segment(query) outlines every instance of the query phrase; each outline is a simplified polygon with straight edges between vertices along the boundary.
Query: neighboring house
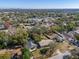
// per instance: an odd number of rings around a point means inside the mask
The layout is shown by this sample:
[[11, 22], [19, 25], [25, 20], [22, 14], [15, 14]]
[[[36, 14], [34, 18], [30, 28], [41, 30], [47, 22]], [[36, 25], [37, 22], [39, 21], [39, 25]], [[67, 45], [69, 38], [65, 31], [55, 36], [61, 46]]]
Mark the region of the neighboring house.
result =
[[26, 21], [27, 22], [23, 24], [26, 26], [32, 26], [36, 25], [37, 22], [33, 19], [30, 19]]
[[68, 34], [70, 33], [66, 34], [68, 33], [64, 33], [65, 38], [66, 36], [66, 41], [67, 39], [70, 43], [72, 43], [70, 42], [75, 40], [74, 37], [71, 37], [73, 36]]
[[53, 43], [53, 40], [47, 40], [49, 39], [45, 40], [41, 40], [39, 43], [41, 47], [47, 46], [51, 43]]
[[9, 26], [8, 31], [9, 36], [10, 35], [14, 35], [16, 32], [16, 28], [11, 26]]
[[73, 38], [74, 38], [74, 33], [75, 32], [71, 31], [67, 34], [70, 36]]
[[35, 26], [24, 26], [28, 29], [31, 29]]
[[75, 32], [75, 34], [79, 34], [79, 30], [73, 31]]
[[56, 40], [61, 42], [62, 40], [63, 42], [64, 38], [60, 36], [58, 36], [57, 35]]
[[4, 23], [4, 27], [7, 29], [12, 25], [10, 21], [5, 21]]
[[79, 47], [79, 41], [74, 38], [71, 36], [67, 34], [64, 34], [64, 35], [69, 42], [74, 45], [78, 47]]
[[58, 41], [62, 41], [66, 39], [66, 38], [63, 34], [59, 33], [57, 33], [57, 37], [56, 37]]

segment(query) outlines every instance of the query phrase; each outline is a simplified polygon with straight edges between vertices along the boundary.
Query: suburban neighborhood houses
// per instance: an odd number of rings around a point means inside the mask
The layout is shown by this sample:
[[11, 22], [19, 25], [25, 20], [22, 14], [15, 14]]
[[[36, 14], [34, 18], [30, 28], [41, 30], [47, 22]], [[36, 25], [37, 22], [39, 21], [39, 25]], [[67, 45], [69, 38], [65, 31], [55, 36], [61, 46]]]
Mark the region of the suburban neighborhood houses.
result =
[[76, 11], [79, 11], [79, 9], [73, 9], [75, 10], [71, 9], [6, 9], [8, 10], [5, 9], [1, 10], [0, 11], [0, 59], [17, 59], [15, 58], [20, 59], [79, 59], [79, 13]]

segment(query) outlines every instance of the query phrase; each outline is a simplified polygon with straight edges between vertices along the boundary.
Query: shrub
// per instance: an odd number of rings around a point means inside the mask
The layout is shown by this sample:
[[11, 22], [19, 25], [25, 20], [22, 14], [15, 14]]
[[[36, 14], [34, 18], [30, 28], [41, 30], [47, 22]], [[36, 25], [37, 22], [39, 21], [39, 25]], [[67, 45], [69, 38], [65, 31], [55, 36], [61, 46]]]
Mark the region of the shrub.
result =
[[46, 54], [46, 52], [47, 52], [49, 48], [42, 48], [40, 51], [41, 54]]
[[29, 49], [25, 48], [23, 50], [23, 59], [30, 59], [30, 54]]

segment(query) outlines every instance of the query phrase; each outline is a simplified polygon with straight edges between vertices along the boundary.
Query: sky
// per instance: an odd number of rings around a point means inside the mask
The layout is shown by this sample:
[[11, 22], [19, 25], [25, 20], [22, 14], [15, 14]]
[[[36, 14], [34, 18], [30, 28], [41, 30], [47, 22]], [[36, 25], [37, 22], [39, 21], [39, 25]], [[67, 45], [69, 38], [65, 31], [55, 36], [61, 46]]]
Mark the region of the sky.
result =
[[0, 0], [0, 8], [23, 8], [27, 9], [25, 8], [30, 9], [28, 8], [33, 9], [58, 9], [62, 8], [60, 9], [67, 8], [79, 8], [79, 0]]

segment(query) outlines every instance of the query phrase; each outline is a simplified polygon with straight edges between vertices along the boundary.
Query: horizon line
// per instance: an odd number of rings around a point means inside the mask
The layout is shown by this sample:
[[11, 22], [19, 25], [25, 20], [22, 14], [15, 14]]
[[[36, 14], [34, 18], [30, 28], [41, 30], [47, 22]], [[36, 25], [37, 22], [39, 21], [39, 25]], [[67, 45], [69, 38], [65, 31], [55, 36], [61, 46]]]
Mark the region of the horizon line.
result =
[[79, 8], [0, 8], [1, 9], [79, 9]]

